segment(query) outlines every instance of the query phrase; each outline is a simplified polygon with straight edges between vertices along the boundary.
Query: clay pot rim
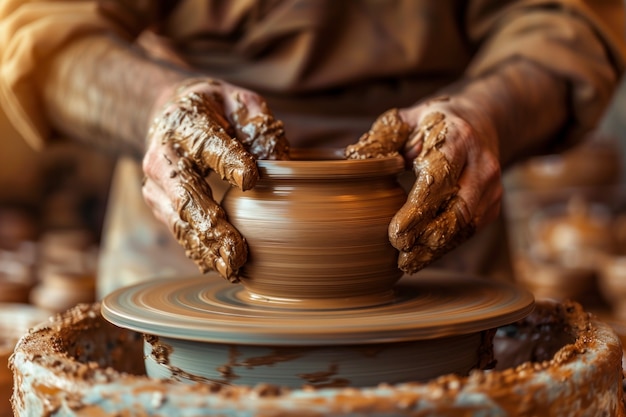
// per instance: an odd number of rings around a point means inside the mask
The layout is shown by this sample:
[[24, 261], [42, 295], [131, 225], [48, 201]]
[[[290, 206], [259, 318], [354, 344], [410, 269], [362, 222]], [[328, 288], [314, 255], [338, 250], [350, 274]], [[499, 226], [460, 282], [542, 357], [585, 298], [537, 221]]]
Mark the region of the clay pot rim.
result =
[[344, 178], [353, 178], [376, 177], [401, 173], [405, 167], [403, 157], [398, 154], [384, 157], [367, 159], [345, 159], [344, 150], [340, 148], [312, 149], [296, 149], [290, 151], [291, 160], [258, 160], [257, 165], [259, 169], [261, 180], [265, 178], [280, 179], [314, 179], [318, 180]]

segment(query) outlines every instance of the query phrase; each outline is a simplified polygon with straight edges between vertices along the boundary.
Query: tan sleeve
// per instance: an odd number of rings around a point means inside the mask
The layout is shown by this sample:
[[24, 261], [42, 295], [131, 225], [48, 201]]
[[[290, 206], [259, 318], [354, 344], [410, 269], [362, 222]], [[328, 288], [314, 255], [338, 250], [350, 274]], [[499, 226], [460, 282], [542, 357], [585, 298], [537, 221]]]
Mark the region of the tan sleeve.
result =
[[[115, 33], [119, 36], [130, 38], [136, 36], [142, 24], [148, 24], [132, 18], [138, 15], [136, 10], [122, 13], [122, 8], [107, 5], [117, 3], [113, 1], [88, 1], [32, 0], [27, 2], [20, 0], [1, 0], [0, 5], [0, 103], [12, 123], [23, 138], [33, 147], [41, 148], [52, 131], [44, 115], [35, 81], [44, 61], [66, 44], [79, 36], [87, 36], [99, 33]], [[157, 3], [155, 2], [136, 2], [140, 3]]]
[[490, 0], [476, 0], [468, 7], [467, 22], [469, 38], [479, 46], [479, 52], [466, 72], [469, 77], [478, 77], [494, 69], [506, 61], [520, 58], [529, 60], [558, 76], [565, 78], [570, 86], [571, 120], [561, 140], [577, 140], [584, 133], [595, 126], [609, 103], [625, 67], [626, 55], [623, 0], [584, 1], [570, 0], [557, 1], [537, 0], [516, 1]]

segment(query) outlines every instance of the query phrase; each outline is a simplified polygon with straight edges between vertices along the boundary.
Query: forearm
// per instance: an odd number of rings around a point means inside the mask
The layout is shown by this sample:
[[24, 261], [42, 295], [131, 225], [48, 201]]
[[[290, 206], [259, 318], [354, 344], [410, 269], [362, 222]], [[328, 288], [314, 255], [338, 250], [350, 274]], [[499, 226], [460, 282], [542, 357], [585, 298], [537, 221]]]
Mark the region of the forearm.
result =
[[567, 83], [538, 66], [528, 61], [521, 59], [511, 61], [502, 65], [496, 70], [480, 78], [467, 81], [453, 87], [446, 91], [454, 102], [458, 103], [457, 107], [462, 114], [475, 128], [488, 134], [495, 134], [499, 145], [500, 161], [504, 167], [527, 156], [541, 152], [554, 145], [555, 139], [568, 122], [569, 112]]
[[93, 36], [70, 44], [48, 62], [44, 77], [40, 81], [45, 111], [53, 127], [61, 134], [115, 151], [128, 151], [140, 155], [144, 150], [144, 145], [153, 107], [159, 96], [189, 75], [184, 70], [150, 59], [140, 51], [112, 38], [100, 36]]

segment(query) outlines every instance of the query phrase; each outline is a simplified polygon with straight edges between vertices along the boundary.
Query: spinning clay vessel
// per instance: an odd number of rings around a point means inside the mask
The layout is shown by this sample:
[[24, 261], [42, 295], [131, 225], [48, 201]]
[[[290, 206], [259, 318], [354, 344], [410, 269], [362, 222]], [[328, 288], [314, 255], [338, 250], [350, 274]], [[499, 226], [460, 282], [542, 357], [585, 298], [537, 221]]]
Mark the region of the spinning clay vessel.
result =
[[241, 282], [252, 297], [286, 303], [296, 301], [301, 304], [311, 301], [313, 309], [316, 303], [338, 303], [344, 307], [370, 303], [391, 295], [390, 290], [403, 273], [397, 267], [397, 250], [391, 246], [388, 236], [388, 226], [393, 216], [406, 200], [406, 194], [395, 178], [405, 169], [401, 156], [362, 160], [344, 160], [339, 151], [299, 151], [295, 150], [290, 161], [259, 161], [260, 179], [255, 188], [244, 192], [234, 188], [227, 193], [223, 203], [229, 219], [248, 241], [249, 258], [241, 274]]

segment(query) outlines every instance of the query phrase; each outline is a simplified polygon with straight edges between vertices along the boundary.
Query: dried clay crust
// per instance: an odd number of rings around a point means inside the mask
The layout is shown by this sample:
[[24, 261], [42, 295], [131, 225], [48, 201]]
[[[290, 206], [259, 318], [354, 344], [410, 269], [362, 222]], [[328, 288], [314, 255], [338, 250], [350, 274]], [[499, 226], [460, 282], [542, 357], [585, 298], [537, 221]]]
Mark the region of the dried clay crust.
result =
[[467, 377], [447, 375], [426, 383], [408, 383], [395, 386], [384, 385], [360, 389], [353, 388], [288, 390], [264, 385], [253, 387], [194, 384], [187, 385], [151, 379], [145, 376], [142, 366], [141, 336], [112, 326], [101, 317], [98, 304], [78, 306], [31, 331], [21, 339], [11, 360], [15, 381], [15, 393], [12, 400], [15, 416], [84, 415], [111, 416], [125, 415], [184, 416], [219, 415], [231, 416], [272, 415], [289, 416], [316, 415], [339, 416], [344, 415], [479, 416], [625, 416], [622, 400], [622, 350], [619, 340], [610, 327], [584, 312], [578, 304], [550, 304], [550, 311], [563, 317], [563, 321], [571, 331], [574, 342], [561, 347], [551, 359], [538, 362], [528, 362], [500, 371], [475, 371]]

